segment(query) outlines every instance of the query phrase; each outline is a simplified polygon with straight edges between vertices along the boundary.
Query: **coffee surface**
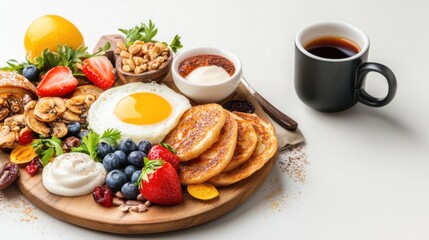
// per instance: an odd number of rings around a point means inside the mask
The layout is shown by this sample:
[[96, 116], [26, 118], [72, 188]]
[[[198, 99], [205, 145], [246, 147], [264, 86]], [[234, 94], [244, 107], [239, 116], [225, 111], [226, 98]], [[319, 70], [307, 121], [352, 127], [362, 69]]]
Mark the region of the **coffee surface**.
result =
[[353, 56], [358, 53], [360, 49], [358, 45], [352, 41], [346, 38], [335, 36], [326, 36], [324, 37], [317, 38], [307, 43], [304, 47], [307, 51], [314, 55], [324, 58], [334, 59], [338, 59], [347, 58]]

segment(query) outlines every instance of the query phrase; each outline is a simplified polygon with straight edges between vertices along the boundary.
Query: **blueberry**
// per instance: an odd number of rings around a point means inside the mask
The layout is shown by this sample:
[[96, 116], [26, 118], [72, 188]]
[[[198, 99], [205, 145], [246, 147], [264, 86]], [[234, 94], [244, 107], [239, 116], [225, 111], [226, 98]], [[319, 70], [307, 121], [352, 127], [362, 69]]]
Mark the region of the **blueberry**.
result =
[[138, 170], [134, 172], [131, 177], [131, 183], [136, 183], [138, 180], [142, 172], [141, 170]]
[[121, 162], [122, 167], [123, 166], [126, 166], [128, 164], [127, 160], [127, 156], [124, 152], [120, 150], [116, 150], [115, 152], [114, 150], [114, 154], [118, 156]]
[[128, 138], [121, 140], [119, 144], [119, 149], [123, 151], [124, 153], [128, 154], [132, 152], [133, 151], [137, 150], [137, 146], [134, 141]]
[[107, 174], [106, 181], [107, 186], [114, 192], [114, 193], [120, 190], [121, 190], [122, 186], [127, 182], [127, 178], [125, 173], [121, 170], [116, 169], [111, 171]]
[[140, 151], [133, 151], [128, 155], [128, 159], [127, 159], [129, 163], [140, 169], [143, 168], [144, 164], [144, 162], [143, 158], [147, 156], [144, 152]]
[[103, 165], [107, 171], [110, 171], [116, 169], [120, 169], [124, 166], [122, 161], [121, 160], [116, 154], [112, 153], [108, 153], [103, 159]]
[[143, 152], [147, 155], [152, 146], [150, 142], [151, 141], [145, 140], [141, 141], [140, 142], [138, 145], [138, 150]]
[[24, 67], [22, 71], [22, 75], [26, 78], [32, 82], [38, 81], [40, 77], [40, 73], [36, 66], [34, 65], [29, 65], [25, 67]]
[[82, 140], [83, 137], [87, 136], [90, 131], [91, 130], [81, 130], [79, 134], [78, 133], [78, 137]]
[[138, 170], [134, 165], [129, 165], [125, 167], [124, 170], [124, 171], [127, 176], [127, 178], [130, 182], [133, 173]]
[[128, 182], [122, 186], [121, 191], [122, 194], [126, 199], [133, 200], [137, 199], [137, 195], [138, 196], [140, 192], [139, 193], [138, 185], [137, 187], [134, 183]]
[[72, 122], [68, 124], [67, 123], [67, 127], [68, 131], [67, 133], [69, 136], [73, 136], [78, 137], [80, 132], [81, 132], [81, 124], [78, 122]]
[[114, 149], [109, 143], [105, 142], [99, 142], [97, 146], [97, 156], [101, 158], [102, 159], [108, 154], [114, 152]]

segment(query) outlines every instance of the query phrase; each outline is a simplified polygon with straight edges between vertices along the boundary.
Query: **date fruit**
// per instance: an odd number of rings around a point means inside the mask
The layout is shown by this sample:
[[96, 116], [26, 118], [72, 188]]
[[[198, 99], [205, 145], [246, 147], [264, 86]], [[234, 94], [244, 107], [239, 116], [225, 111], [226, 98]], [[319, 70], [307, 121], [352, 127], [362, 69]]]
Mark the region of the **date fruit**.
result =
[[0, 190], [2, 190], [6, 188], [12, 183], [14, 182], [14, 181], [19, 175], [18, 165], [14, 163], [10, 162], [7, 163], [0, 167]]

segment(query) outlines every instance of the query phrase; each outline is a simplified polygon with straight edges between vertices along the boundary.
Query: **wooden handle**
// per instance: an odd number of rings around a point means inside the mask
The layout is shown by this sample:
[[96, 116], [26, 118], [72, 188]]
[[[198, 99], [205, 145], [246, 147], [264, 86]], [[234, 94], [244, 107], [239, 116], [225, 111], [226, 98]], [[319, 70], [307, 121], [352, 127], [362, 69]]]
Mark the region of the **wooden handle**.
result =
[[298, 123], [291, 118], [280, 111], [276, 108], [268, 101], [258, 93], [256, 91], [253, 95], [258, 102], [268, 115], [281, 126], [286, 129], [291, 131], [295, 131], [298, 127]]

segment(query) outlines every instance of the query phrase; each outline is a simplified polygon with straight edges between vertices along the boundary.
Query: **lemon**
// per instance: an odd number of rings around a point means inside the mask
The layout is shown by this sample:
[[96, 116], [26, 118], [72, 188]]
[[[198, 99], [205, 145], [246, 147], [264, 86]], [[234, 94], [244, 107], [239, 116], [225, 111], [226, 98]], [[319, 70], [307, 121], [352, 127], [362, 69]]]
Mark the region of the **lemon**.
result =
[[84, 44], [83, 36], [76, 26], [66, 19], [60, 16], [54, 15], [45, 15], [33, 21], [26, 31], [24, 42], [27, 58], [33, 62], [36, 57], [40, 56], [45, 49], [49, 49], [52, 51], [57, 51], [58, 44], [67, 45], [72, 48], [75, 49]]

